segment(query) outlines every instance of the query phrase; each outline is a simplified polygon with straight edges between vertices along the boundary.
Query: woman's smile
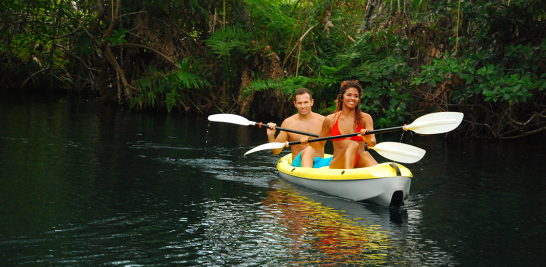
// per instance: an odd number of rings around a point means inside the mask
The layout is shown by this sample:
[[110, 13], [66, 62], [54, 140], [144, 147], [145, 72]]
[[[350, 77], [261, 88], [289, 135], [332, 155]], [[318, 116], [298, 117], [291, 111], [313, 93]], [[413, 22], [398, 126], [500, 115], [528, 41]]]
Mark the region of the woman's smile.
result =
[[349, 107], [354, 107], [358, 104], [359, 100], [359, 94], [357, 89], [355, 88], [348, 88], [345, 92], [344, 96], [344, 100]]

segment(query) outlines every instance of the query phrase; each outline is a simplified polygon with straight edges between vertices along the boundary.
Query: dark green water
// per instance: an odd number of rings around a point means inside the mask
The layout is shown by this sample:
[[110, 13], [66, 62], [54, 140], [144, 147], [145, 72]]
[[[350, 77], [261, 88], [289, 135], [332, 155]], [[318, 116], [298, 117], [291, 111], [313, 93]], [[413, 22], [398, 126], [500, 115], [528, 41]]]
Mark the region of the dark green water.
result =
[[[405, 266], [541, 266], [545, 260], [546, 214], [545, 143], [541, 139], [495, 143], [476, 141], [445, 141], [439, 136], [404, 136], [404, 141], [428, 151], [421, 162], [406, 165], [414, 174], [410, 198], [403, 210], [396, 210], [344, 200], [290, 185], [278, 179], [275, 166], [279, 157], [263, 152], [242, 158], [245, 151], [268, 140], [263, 129], [216, 123], [210, 125], [205, 117], [192, 118], [131, 113], [90, 103], [61, 98], [41, 98], [29, 99], [13, 96], [2, 96], [0, 100], [0, 266], [259, 266], [317, 266], [323, 264]], [[379, 141], [398, 141], [399, 134], [379, 137]]]

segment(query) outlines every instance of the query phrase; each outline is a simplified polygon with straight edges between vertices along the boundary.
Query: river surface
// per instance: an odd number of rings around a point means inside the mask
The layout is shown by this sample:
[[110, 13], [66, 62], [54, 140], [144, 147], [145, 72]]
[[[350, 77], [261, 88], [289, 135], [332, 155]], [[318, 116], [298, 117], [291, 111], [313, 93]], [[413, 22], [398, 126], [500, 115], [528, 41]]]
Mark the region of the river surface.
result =
[[[275, 164], [279, 158], [266, 151], [243, 157], [244, 152], [267, 141], [264, 129], [208, 122], [205, 116], [198, 117], [130, 112], [92, 102], [60, 97], [27, 97], [2, 95], [0, 99], [0, 266], [354, 266], [542, 266], [546, 260], [546, 169], [545, 142], [537, 137], [517, 141], [491, 142], [472, 140], [444, 140], [442, 136], [422, 136], [398, 133], [377, 136], [379, 142], [400, 140], [427, 150], [425, 157], [415, 164], [403, 164], [414, 173], [410, 197], [402, 209], [394, 209], [350, 201], [292, 185], [278, 178]], [[372, 152], [379, 162], [387, 160]]]

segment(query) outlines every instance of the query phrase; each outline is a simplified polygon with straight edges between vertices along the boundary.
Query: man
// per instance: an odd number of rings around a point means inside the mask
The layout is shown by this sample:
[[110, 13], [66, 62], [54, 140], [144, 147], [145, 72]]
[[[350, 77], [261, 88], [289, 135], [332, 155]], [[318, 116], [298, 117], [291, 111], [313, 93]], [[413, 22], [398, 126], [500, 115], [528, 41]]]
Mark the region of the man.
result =
[[[294, 104], [298, 112], [298, 113], [284, 120], [281, 127], [315, 134], [319, 134], [322, 129], [322, 125], [325, 117], [319, 114], [312, 112], [311, 108], [314, 103], [310, 90], [303, 88], [299, 88], [295, 93], [295, 99]], [[315, 150], [308, 145], [291, 145], [292, 155], [292, 166], [297, 167], [315, 168], [322, 167], [321, 162], [324, 158], [324, 149], [319, 150]], [[303, 135], [282, 131], [281, 131], [275, 139], [276, 129], [275, 131], [276, 123], [268, 123], [267, 133], [269, 142], [273, 142], [300, 141]], [[278, 155], [284, 148], [280, 148], [278, 149], [272, 149], [273, 154]]]

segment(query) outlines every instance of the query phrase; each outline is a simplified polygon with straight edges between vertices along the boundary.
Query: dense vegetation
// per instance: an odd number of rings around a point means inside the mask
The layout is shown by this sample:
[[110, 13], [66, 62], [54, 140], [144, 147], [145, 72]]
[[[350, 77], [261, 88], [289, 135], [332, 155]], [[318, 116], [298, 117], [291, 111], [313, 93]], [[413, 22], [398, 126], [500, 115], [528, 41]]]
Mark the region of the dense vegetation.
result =
[[520, 137], [546, 130], [546, 2], [542, 0], [443, 1], [435, 0], [189, 0], [84, 0], [76, 1], [54, 0], [8, 0], [0, 2], [0, 77], [3, 90], [45, 90], [60, 89], [70, 93], [98, 96], [105, 102], [115, 102], [136, 109], [150, 109], [203, 114], [225, 112], [264, 117], [286, 117], [294, 111], [289, 97], [299, 87], [309, 87], [314, 93], [316, 112], [330, 112], [341, 81], [348, 79], [358, 79], [365, 89], [361, 108], [375, 117], [376, 128], [400, 124], [426, 113], [438, 111], [460, 111], [465, 113], [465, 122], [458, 133], [465, 136], [503, 139]]

